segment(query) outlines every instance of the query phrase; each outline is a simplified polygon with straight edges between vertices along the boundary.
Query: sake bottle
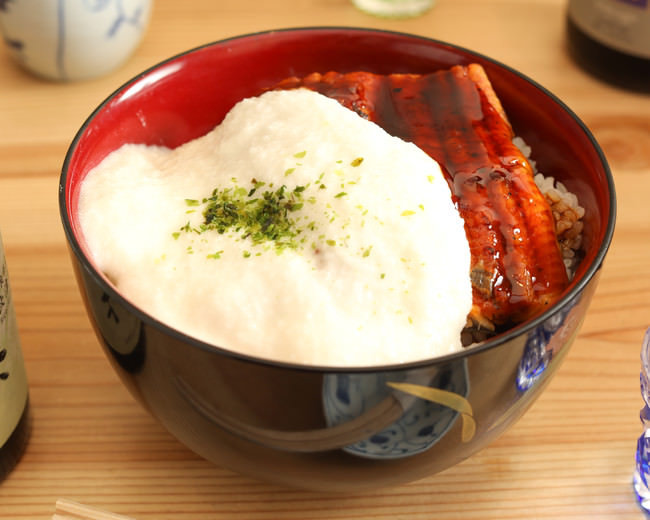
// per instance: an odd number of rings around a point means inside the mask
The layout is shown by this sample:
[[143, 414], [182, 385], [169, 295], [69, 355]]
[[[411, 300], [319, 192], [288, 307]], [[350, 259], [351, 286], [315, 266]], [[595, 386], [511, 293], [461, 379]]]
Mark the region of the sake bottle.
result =
[[30, 431], [29, 403], [27, 378], [18, 335], [15, 316], [3, 246], [0, 236], [0, 482], [7, 476], [17, 463], [26, 446]]

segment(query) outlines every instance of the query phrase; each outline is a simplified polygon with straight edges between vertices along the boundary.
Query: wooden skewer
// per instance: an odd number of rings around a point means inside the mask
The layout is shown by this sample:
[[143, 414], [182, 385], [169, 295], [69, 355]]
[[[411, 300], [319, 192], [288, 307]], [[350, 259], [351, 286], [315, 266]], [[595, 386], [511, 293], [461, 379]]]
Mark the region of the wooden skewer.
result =
[[64, 499], [59, 499], [56, 503], [55, 512], [51, 520], [134, 520], [133, 518], [113, 513], [88, 506]]

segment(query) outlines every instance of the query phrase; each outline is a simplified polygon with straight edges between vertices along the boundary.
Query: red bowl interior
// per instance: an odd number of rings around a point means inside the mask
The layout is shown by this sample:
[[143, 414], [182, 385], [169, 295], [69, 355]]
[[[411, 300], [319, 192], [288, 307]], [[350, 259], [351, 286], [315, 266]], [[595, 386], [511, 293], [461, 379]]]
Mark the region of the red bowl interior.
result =
[[124, 143], [143, 143], [175, 147], [212, 129], [236, 102], [245, 97], [257, 94], [285, 77], [313, 72], [366, 70], [378, 73], [405, 72], [424, 73], [458, 64], [477, 62], [484, 66], [517, 134], [523, 137], [533, 149], [533, 156], [542, 172], [562, 180], [569, 189], [578, 195], [581, 204], [585, 209], [585, 257], [574, 281], [574, 286], [602, 260], [613, 230], [614, 196], [611, 175], [602, 153], [589, 132], [574, 114], [549, 92], [517, 72], [484, 56], [434, 40], [399, 33], [349, 28], [309, 28], [266, 32], [213, 43], [174, 57], [148, 70], [119, 89], [99, 106], [76, 135], [64, 164], [62, 193], [63, 217], [72, 244], [85, 252], [77, 217], [77, 202], [80, 183], [88, 172], [108, 154]]

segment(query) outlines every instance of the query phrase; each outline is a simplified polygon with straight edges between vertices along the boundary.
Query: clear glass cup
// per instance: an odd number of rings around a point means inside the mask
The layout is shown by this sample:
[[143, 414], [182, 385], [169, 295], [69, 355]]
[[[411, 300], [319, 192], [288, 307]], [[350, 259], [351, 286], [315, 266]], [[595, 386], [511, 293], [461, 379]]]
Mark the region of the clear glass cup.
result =
[[640, 413], [640, 417], [643, 428], [643, 431], [638, 440], [636, 454], [636, 465], [633, 480], [634, 488], [637, 499], [640, 506], [646, 513], [650, 513], [650, 328], [645, 332], [641, 353], [640, 389], [645, 404]]

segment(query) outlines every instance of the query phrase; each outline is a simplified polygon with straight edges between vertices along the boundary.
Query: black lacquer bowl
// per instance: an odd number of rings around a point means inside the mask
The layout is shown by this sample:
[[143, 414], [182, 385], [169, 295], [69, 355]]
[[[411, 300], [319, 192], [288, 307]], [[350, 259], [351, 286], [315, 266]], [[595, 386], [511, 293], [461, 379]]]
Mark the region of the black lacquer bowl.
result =
[[[268, 481], [317, 490], [354, 491], [398, 484], [424, 477], [456, 464], [488, 444], [520, 417], [540, 393], [567, 353], [590, 303], [613, 232], [615, 216], [615, 197], [612, 177], [601, 150], [581, 121], [557, 98], [523, 75], [482, 55], [438, 41], [405, 34], [354, 28], [308, 28], [265, 32], [213, 43], [171, 58], [131, 80], [102, 103], [81, 128], [67, 153], [60, 182], [60, 211], [81, 293], [101, 344], [117, 372], [137, 400], [178, 439], [196, 453], [216, 464]], [[560, 300], [541, 315], [481, 345], [457, 354], [406, 365], [357, 369], [310, 367], [264, 361], [204, 344], [162, 324], [129, 303], [95, 267], [80, 232], [77, 211], [79, 186], [85, 175], [111, 151], [128, 142], [176, 146], [211, 130], [238, 100], [254, 94], [288, 76], [320, 71], [426, 72], [476, 61], [484, 66], [517, 133], [526, 140], [541, 171], [560, 179], [585, 207], [584, 258], [571, 285]]]

